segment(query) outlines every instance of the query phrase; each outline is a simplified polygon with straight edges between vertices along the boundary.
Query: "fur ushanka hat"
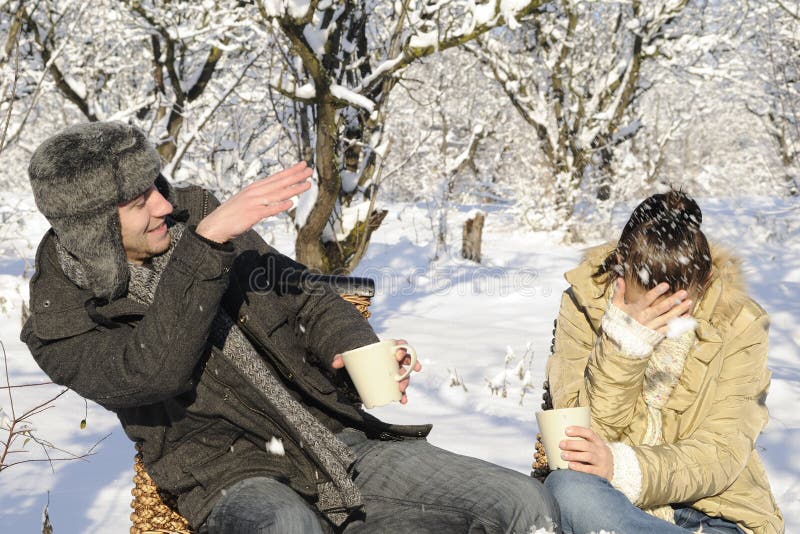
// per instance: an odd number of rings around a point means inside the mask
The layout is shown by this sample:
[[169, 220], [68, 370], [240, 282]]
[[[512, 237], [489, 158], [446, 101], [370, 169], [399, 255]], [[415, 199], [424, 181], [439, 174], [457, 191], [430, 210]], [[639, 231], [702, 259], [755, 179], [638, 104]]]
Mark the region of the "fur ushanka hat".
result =
[[110, 301], [126, 293], [129, 276], [126, 256], [122, 243], [118, 206], [135, 198], [147, 190], [156, 180], [159, 190], [170, 189], [165, 179], [160, 174], [161, 160], [159, 155], [147, 140], [145, 134], [137, 128], [119, 122], [95, 122], [72, 126], [63, 130], [44, 141], [35, 151], [29, 164], [29, 176], [37, 207], [50, 223], [60, 243], [83, 267], [89, 287], [96, 297]]

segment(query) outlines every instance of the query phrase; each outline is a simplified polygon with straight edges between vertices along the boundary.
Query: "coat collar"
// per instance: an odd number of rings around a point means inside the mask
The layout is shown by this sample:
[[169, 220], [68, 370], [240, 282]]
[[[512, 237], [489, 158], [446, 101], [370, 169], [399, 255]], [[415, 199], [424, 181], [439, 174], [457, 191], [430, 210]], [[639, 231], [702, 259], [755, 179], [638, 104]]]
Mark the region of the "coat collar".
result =
[[[98, 303], [91, 291], [78, 287], [64, 273], [59, 262], [54, 230], [50, 229], [43, 237], [37, 250], [35, 261], [35, 271], [30, 282], [30, 301], [32, 326], [40, 339], [57, 339], [70, 337], [89, 330], [97, 326], [99, 320], [108, 319], [113, 320], [121, 317], [143, 315], [146, 309], [143, 305], [131, 299], [124, 297], [116, 299], [109, 303]], [[196, 224], [202, 209], [204, 191], [198, 187], [191, 187], [183, 189], [173, 189], [169, 186], [168, 197], [175, 207], [173, 217]], [[165, 185], [166, 181], [161, 179], [159, 185]]]
[[570, 284], [574, 298], [579, 306], [583, 308], [595, 331], [599, 332], [602, 317], [607, 307], [607, 301], [611, 294], [611, 288], [597, 282], [592, 276], [604, 259], [615, 247], [615, 243], [610, 242], [587, 250], [581, 263], [573, 269], [565, 273], [565, 278]]
[[[43, 237], [37, 250], [35, 262], [35, 271], [30, 282], [31, 323], [39, 339], [57, 339], [69, 337], [85, 332], [95, 327], [106, 319], [110, 323], [119, 318], [143, 315], [147, 308], [141, 304], [124, 296], [109, 303], [98, 303], [91, 292], [76, 286], [64, 273], [59, 262], [54, 231], [50, 229]], [[202, 188], [195, 186], [173, 189], [160, 177], [156, 185], [161, 189], [167, 186], [166, 195], [174, 207], [173, 217], [186, 222], [187, 225], [196, 224], [202, 216], [206, 203], [206, 194]]]
[[97, 312], [107, 318], [118, 318], [124, 316], [142, 315], [145, 310], [144, 306], [128, 298], [120, 298], [104, 305], [98, 305], [91, 291], [78, 287], [64, 274], [59, 263], [54, 234], [51, 228], [44, 236], [37, 251], [35, 263], [36, 269], [30, 283], [30, 300], [32, 325], [38, 337], [42, 339], [57, 339], [70, 337], [89, 330], [97, 326], [97, 322], [92, 313]]

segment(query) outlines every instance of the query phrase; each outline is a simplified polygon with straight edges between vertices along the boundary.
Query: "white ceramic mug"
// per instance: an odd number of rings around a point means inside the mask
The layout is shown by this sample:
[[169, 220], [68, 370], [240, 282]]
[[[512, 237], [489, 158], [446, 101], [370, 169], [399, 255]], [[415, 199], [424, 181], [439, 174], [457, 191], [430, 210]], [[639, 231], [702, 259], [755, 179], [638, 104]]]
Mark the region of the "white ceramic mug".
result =
[[565, 439], [581, 440], [577, 437], [567, 437], [565, 433], [566, 428], [570, 426], [577, 426], [591, 429], [591, 415], [589, 407], [575, 407], [541, 411], [536, 413], [536, 418], [550, 469], [568, 469], [568, 462], [560, 457], [562, 452], [559, 446], [559, 442]]
[[[410, 375], [417, 361], [417, 356], [414, 348], [406, 344], [398, 344], [393, 340], [386, 340], [344, 352], [342, 356], [345, 366], [357, 390], [365, 407], [370, 408], [384, 405], [402, 398], [398, 383]], [[399, 374], [399, 363], [395, 355], [397, 349], [405, 349], [411, 358], [410, 364], [404, 373]]]

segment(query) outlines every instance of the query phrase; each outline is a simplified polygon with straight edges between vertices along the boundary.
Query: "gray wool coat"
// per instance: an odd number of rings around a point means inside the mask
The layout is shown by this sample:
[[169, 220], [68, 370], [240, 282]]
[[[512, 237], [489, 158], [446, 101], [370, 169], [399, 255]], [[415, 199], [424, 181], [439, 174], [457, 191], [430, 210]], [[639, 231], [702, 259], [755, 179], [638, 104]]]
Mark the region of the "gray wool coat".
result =
[[[43, 371], [55, 382], [68, 387], [117, 414], [128, 437], [143, 444], [144, 465], [159, 487], [178, 496], [178, 509], [196, 529], [205, 520], [221, 490], [247, 477], [266, 476], [280, 479], [313, 503], [318, 482], [329, 480], [325, 472], [303, 448], [281, 416], [209, 340], [211, 324], [219, 306], [223, 306], [278, 375], [289, 391], [334, 432], [347, 427], [361, 429], [374, 439], [398, 439], [427, 436], [430, 425], [398, 426], [384, 423], [363, 412], [344, 374], [330, 368], [333, 355], [378, 340], [363, 316], [327, 287], [308, 287], [293, 282], [304, 267], [272, 249], [253, 230], [223, 246], [216, 246], [188, 230], [175, 248], [149, 309], [125, 296], [105, 304], [71, 282], [59, 266], [52, 230], [41, 240], [30, 285], [31, 314], [20, 335]], [[191, 228], [219, 203], [201, 187], [191, 187], [168, 192], [177, 209], [172, 216]], [[274, 436], [283, 441], [285, 455], [270, 454], [267, 445]]]

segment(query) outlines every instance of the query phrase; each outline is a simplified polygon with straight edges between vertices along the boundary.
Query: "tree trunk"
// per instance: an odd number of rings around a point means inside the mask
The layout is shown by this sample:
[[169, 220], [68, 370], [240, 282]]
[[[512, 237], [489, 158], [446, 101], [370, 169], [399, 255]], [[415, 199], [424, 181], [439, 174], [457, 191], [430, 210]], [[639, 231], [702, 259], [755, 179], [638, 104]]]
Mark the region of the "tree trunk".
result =
[[168, 120], [167, 129], [168, 136], [167, 139], [159, 143], [156, 148], [163, 159], [167, 162], [171, 162], [175, 156], [178, 148], [177, 141], [183, 122], [183, 116], [180, 110], [182, 104], [176, 102], [170, 112], [170, 116]]
[[312, 269], [321, 272], [329, 272], [337, 265], [330, 265], [322, 242], [323, 232], [329, 221], [330, 214], [333, 213], [341, 186], [341, 177], [336, 163], [339, 159], [336, 152], [337, 129], [336, 124], [336, 109], [332, 98], [328, 93], [320, 97], [318, 107], [318, 115], [316, 131], [316, 145], [314, 166], [317, 172], [319, 183], [318, 195], [314, 206], [306, 221], [305, 225], [299, 229], [295, 245], [296, 260]]
[[485, 215], [479, 212], [472, 218], [466, 220], [463, 227], [462, 248], [462, 256], [466, 259], [480, 263], [481, 259], [482, 231], [485, 219]]

